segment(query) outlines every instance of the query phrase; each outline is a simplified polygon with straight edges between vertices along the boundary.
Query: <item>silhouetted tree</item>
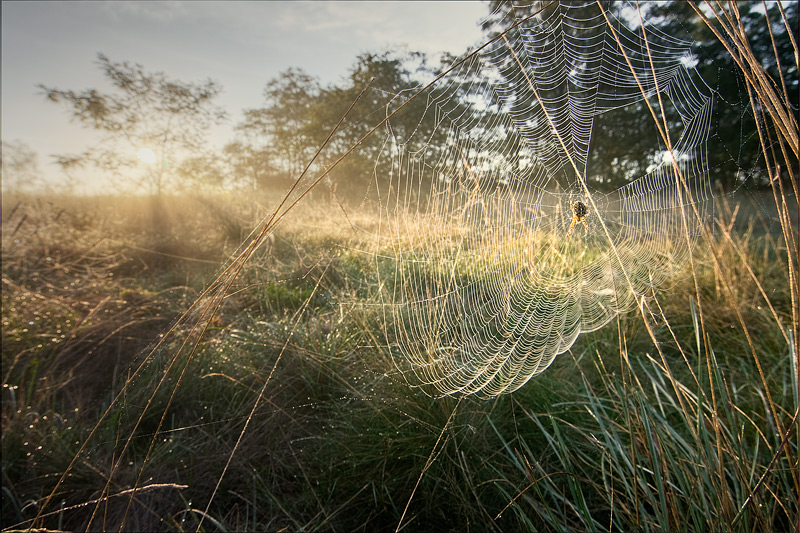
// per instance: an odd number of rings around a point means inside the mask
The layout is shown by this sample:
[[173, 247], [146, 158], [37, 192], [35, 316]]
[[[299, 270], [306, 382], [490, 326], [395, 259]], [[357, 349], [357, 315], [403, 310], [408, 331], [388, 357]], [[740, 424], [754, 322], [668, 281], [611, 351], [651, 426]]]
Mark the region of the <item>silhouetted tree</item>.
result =
[[[328, 131], [341, 116], [341, 110], [345, 109], [365, 87], [370, 87], [354, 108], [341, 134], [337, 136], [335, 147], [329, 153], [333, 156], [341, 153], [357, 142], [378, 123], [409, 99], [422, 86], [418, 78], [431, 75], [425, 54], [417, 52], [381, 52], [360, 54], [351, 69], [345, 85], [341, 87], [329, 88], [326, 92], [327, 100], [336, 104], [319, 107], [319, 114]], [[406, 150], [413, 151], [430, 142], [434, 130], [433, 111], [428, 109], [425, 97], [420, 97], [409, 103], [383, 128], [367, 139], [332, 174], [332, 180], [336, 185], [338, 195], [353, 199], [361, 199], [375, 181], [388, 180], [387, 158], [379, 158], [379, 154], [387, 148], [385, 135], [394, 135], [398, 144], [404, 144]]]
[[38, 165], [38, 154], [22, 141], [16, 140], [14, 141], [1, 141], [1, 158], [0, 167], [2, 171], [2, 185], [4, 190], [11, 190], [19, 192], [30, 190], [42, 186], [41, 178]]
[[206, 152], [205, 154], [188, 157], [182, 161], [177, 170], [177, 174], [181, 179], [179, 184], [190, 190], [197, 188], [212, 189], [223, 189], [230, 185], [231, 177], [232, 177], [227, 160], [222, 153]]
[[[245, 110], [245, 117], [236, 127], [238, 139], [226, 148], [238, 176], [260, 186], [266, 183], [283, 186], [296, 178], [345, 112], [365, 87], [369, 87], [337, 132], [313, 169], [314, 175], [330, 165], [392, 111], [407, 100], [420, 84], [415, 75], [431, 74], [423, 53], [364, 53], [358, 56], [348, 76], [342, 83], [323, 86], [313, 77], [299, 69], [289, 69], [267, 83], [264, 92], [264, 107]], [[367, 139], [333, 171], [326, 183], [338, 196], [354, 198], [368, 189], [376, 174], [384, 180], [389, 173], [375, 170], [379, 152], [384, 146], [385, 128]], [[434, 130], [434, 112], [426, 107], [426, 98], [419, 98], [411, 103], [391, 121], [391, 132], [400, 139], [418, 146], [431, 141]]]
[[186, 154], [197, 154], [203, 150], [208, 127], [223, 122], [227, 114], [213, 102], [222, 89], [218, 84], [210, 80], [198, 83], [189, 83], [171, 79], [161, 72], [146, 72], [140, 64], [113, 62], [102, 54], [98, 54], [97, 64], [114, 89], [110, 92], [88, 89], [81, 91], [63, 90], [39, 85], [48, 100], [66, 106], [73, 120], [103, 134], [102, 140], [82, 153], [56, 156], [57, 162], [66, 168], [90, 164], [124, 178], [131, 175], [123, 170], [139, 165], [136, 153], [144, 148], [152, 151], [155, 160], [135, 181], [145, 186], [154, 194], [160, 195], [168, 185], [178, 158]]
[[[744, 179], [751, 179], [755, 186], [766, 185], [759, 139], [748, 93], [740, 70], [728, 51], [686, 1], [672, 0], [666, 3], [646, 5], [648, 19], [661, 30], [672, 35], [688, 36], [693, 40], [692, 51], [698, 62], [695, 68], [706, 82], [718, 93], [711, 139], [709, 143], [709, 160], [712, 178], [720, 183], [727, 190], [733, 190]], [[777, 60], [761, 2], [738, 2], [743, 31], [755, 56], [773, 79], [780, 80], [782, 75], [786, 88], [787, 102], [795, 104], [794, 112], [797, 116], [798, 88], [798, 74], [793, 47], [777, 5], [773, 2], [768, 3], [767, 14], [771, 23], [777, 51]], [[798, 2], [784, 3], [786, 14], [797, 42]], [[782, 67], [779, 73], [778, 61]]]
[[[744, 177], [757, 176], [760, 156], [759, 141], [746, 89], [739, 70], [727, 50], [699, 18], [686, 0], [671, 0], [666, 2], [638, 4], [646, 27], [658, 28], [657, 32], [647, 33], [652, 45], [659, 31], [691, 42], [691, 55], [697, 59], [696, 71], [716, 94], [715, 114], [708, 146], [709, 164], [712, 179], [721, 182], [726, 189], [733, 189]], [[643, 174], [657, 159], [664, 147], [644, 102], [637, 102], [596, 117], [593, 125], [588, 164], [588, 178], [598, 188], [613, 188]], [[739, 2], [739, 7], [743, 27], [754, 53], [774, 79], [780, 79], [776, 59], [760, 2]], [[776, 3], [768, 3], [768, 13], [784, 78], [789, 102], [798, 102], [798, 77], [793, 48]], [[491, 14], [482, 27], [488, 36], [492, 36], [550, 3], [546, 1], [515, 3], [493, 0], [490, 4]], [[670, 106], [664, 106], [670, 130], [680, 131], [682, 127], [678, 116]], [[797, 22], [799, 4], [792, 2], [785, 5], [788, 20]], [[626, 3], [603, 1], [605, 11], [617, 14]], [[576, 4], [586, 10], [597, 10], [596, 3]], [[570, 20], [571, 31], [584, 31], [575, 20]], [[497, 46], [504, 47], [504, 43], [499, 40]], [[658, 105], [653, 98], [651, 104]]]
[[256, 146], [240, 140], [236, 140], [227, 144], [223, 149], [223, 156], [227, 164], [231, 182], [245, 186], [253, 191], [257, 191], [272, 185], [279, 184], [285, 177], [277, 169], [273, 162], [276, 157], [270, 146]]
[[226, 149], [235, 160], [238, 172], [245, 172], [259, 184], [272, 177], [275, 181], [273, 185], [284, 186], [291, 178], [296, 178], [316, 151], [320, 125], [315, 123], [313, 110], [321, 93], [319, 82], [301, 69], [290, 68], [267, 83], [264, 90], [264, 107], [245, 109], [243, 120], [235, 126], [240, 138]]

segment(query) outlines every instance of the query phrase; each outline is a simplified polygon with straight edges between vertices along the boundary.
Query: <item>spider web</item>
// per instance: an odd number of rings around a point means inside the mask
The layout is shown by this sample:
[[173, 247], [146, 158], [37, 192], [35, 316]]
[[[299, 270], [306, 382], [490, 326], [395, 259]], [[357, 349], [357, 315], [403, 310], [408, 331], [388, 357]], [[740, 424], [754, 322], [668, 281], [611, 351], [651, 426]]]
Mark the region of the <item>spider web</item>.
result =
[[[620, 314], [635, 309], [641, 299], [678, 274], [712, 206], [706, 148], [712, 121], [713, 92], [690, 67], [690, 42], [676, 39], [650, 26], [639, 25], [635, 7], [624, 20], [602, 12], [594, 2], [577, 2], [549, 8], [515, 27], [460, 67], [429, 94], [426, 112], [435, 117], [435, 132], [401, 134], [391, 128], [382, 157], [391, 167], [390, 184], [378, 184], [383, 216], [381, 256], [388, 257], [395, 281], [381, 292], [390, 346], [398, 368], [416, 385], [432, 385], [439, 394], [494, 396], [516, 390], [572, 346], [580, 334], [599, 329]], [[665, 128], [673, 149], [646, 173], [613, 190], [601, 190], [590, 169], [593, 127], [614, 111], [648, 101], [661, 121], [661, 113], [672, 118]], [[583, 201], [589, 215], [576, 217], [573, 205]]]

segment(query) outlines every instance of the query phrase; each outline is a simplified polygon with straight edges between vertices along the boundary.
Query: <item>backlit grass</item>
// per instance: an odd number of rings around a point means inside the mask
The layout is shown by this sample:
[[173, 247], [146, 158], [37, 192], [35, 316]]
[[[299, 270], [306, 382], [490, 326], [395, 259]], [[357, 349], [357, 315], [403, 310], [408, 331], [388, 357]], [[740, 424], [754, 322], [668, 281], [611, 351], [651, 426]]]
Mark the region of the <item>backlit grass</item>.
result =
[[[197, 529], [248, 530], [500, 530], [791, 530], [798, 522], [797, 428], [798, 386], [786, 252], [780, 236], [756, 223], [727, 230], [735, 206], [721, 208], [711, 244], [697, 246], [691, 270], [636, 310], [580, 340], [551, 367], [514, 394], [493, 400], [434, 398], [409, 385], [396, 370], [379, 295], [382, 284], [392, 283], [394, 271], [369, 251], [369, 234], [379, 223], [367, 217], [336, 220], [328, 203], [301, 205], [246, 266], [194, 351], [178, 351], [183, 340], [195, 341], [191, 321], [180, 324], [111, 404], [166, 330], [193, 303], [265, 210], [271, 199], [244, 205], [234, 198], [171, 198], [151, 207], [146, 200], [5, 197], [3, 213], [3, 345], [2, 448], [4, 528], [119, 529]], [[46, 508], [40, 508], [67, 468], [69, 472]], [[96, 431], [74, 463], [75, 455], [96, 425]]]

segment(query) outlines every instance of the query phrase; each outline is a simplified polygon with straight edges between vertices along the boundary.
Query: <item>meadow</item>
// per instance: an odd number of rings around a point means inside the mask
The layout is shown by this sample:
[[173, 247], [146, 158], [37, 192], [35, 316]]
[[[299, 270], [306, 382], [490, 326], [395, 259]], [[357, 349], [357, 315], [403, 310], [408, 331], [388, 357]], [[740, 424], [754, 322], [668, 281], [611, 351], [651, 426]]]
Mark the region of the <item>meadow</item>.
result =
[[196, 306], [214, 296], [203, 292], [231, 263], [279, 197], [227, 194], [153, 198], [25, 196], [4, 193], [2, 214], [2, 419], [2, 529], [178, 530], [483, 531], [554, 530], [585, 531], [790, 531], [798, 525], [798, 433], [797, 304], [793, 298], [784, 228], [797, 232], [797, 218], [779, 224], [770, 191], [753, 204], [752, 198], [720, 196], [708, 232], [695, 249], [692, 262], [671, 286], [598, 331], [584, 335], [546, 371], [514, 393], [492, 399], [437, 397], [409, 384], [396, 370], [377, 293], [392, 277], [365, 243], [377, 218], [347, 216], [344, 207], [321, 197], [297, 205], [248, 260], [211, 315]]
[[[615, 256], [633, 296], [604, 315], [605, 326], [580, 336], [543, 371], [514, 392], [489, 398], [439, 395], [407, 371], [396, 332], [414, 331], [413, 320], [437, 319], [440, 289], [456, 279], [508, 271], [509, 257], [551, 262], [568, 270], [602, 251], [587, 244], [596, 224], [613, 219], [596, 206], [594, 193], [580, 177], [591, 220], [584, 221], [571, 200], [522, 240], [516, 225], [501, 216], [473, 241], [486, 244], [484, 256], [460, 256], [466, 226], [411, 218], [408, 213], [426, 213], [414, 171], [396, 176], [375, 162], [380, 151], [393, 149], [378, 136], [361, 143], [424, 89], [387, 113], [385, 103], [371, 103], [385, 118], [372, 129], [344, 128], [353, 137], [332, 150], [344, 155], [328, 161], [314, 161], [373, 81], [369, 76], [336, 126], [311, 129], [331, 134], [325, 142], [308, 141], [309, 161], [328, 172], [339, 166], [316, 191], [317, 182], [303, 172], [281, 205], [284, 190], [169, 195], [162, 189], [163, 164], [154, 175], [156, 196], [73, 197], [2, 192], [2, 530], [212, 531], [798, 531], [797, 46], [793, 36], [778, 40], [765, 16], [766, 32], [749, 30], [761, 16], [749, 10], [743, 25], [738, 3], [710, 7], [674, 3], [664, 9], [692, 9], [722, 47], [715, 56], [744, 77], [717, 88], [747, 90], [733, 122], [711, 130], [710, 113], [680, 119], [698, 127], [693, 146], [665, 136], [678, 201], [630, 207], [652, 219], [650, 225], [621, 218], [648, 253]], [[475, 215], [481, 186], [469, 161], [469, 142], [453, 151], [454, 171], [444, 181], [464, 202], [441, 214], [464, 221]], [[359, 147], [372, 174], [369, 184], [390, 192], [388, 205], [372, 205], [364, 191], [356, 208], [336, 197], [337, 186], [360, 185], [344, 158]], [[513, 102], [538, 100], [544, 118], [569, 156], [558, 129], [511, 43], [518, 20], [488, 40], [509, 51], [526, 80]], [[649, 65], [638, 69], [624, 56], [657, 128], [669, 128], [659, 91], [660, 118], [639, 78], [658, 75], [647, 38], [642, 38]], [[587, 289], [598, 305], [618, 304], [617, 273], [600, 270], [612, 284]], [[70, 91], [49, 90], [51, 100], [77, 101], [77, 117], [110, 119]], [[435, 78], [464, 65], [447, 84], [455, 96], [479, 47]], [[415, 316], [387, 309], [386, 295], [399, 293], [421, 310]], [[705, 148], [706, 137], [735, 136], [731, 154]], [[672, 191], [648, 175], [638, 186], [654, 197], [668, 197]], [[675, 153], [697, 148], [698, 164], [685, 176]], [[724, 184], [695, 204], [690, 181]], [[423, 367], [449, 338], [415, 354]], [[421, 113], [441, 127], [432, 104], [417, 100]], [[692, 243], [682, 260], [669, 264], [670, 251]], [[471, 372], [469, 353], [459, 347], [457, 364]], [[533, 320], [507, 298], [514, 320]], [[488, 373], [499, 374], [497, 359], [477, 362]], [[571, 209], [578, 233], [565, 242]], [[131, 68], [103, 57], [110, 73]], [[663, 232], [669, 216], [685, 234]], [[493, 280], [478, 279], [474, 303]], [[716, 206], [710, 218], [693, 209], [700, 204]], [[524, 283], [537, 284], [544, 276], [522, 275]], [[392, 256], [408, 254], [404, 272]], [[623, 121], [628, 137], [645, 137]], [[641, 107], [626, 117], [650, 119]], [[115, 120], [93, 125], [118, 131]], [[621, 127], [609, 129], [612, 149]], [[375, 89], [396, 96], [407, 88]], [[790, 18], [777, 3], [788, 34]], [[672, 53], [682, 65], [696, 58]], [[723, 193], [720, 187], [741, 188], [738, 195]], [[566, 297], [554, 290], [555, 310]], [[397, 146], [398, 168], [408, 163]], [[500, 239], [495, 228], [514, 227]]]

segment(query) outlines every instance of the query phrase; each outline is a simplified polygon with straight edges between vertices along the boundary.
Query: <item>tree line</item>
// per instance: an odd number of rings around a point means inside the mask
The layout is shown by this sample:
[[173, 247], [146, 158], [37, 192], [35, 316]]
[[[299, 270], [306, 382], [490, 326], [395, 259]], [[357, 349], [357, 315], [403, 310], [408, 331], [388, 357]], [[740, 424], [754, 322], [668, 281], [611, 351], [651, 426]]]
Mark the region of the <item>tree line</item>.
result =
[[[161, 72], [147, 72], [141, 64], [113, 61], [101, 53], [96, 60], [112, 90], [65, 90], [39, 85], [46, 99], [66, 108], [72, 119], [101, 134], [101, 140], [82, 153], [55, 155], [56, 161], [67, 173], [91, 165], [118, 176], [133, 176], [138, 185], [156, 196], [186, 184], [246, 188], [255, 191], [285, 187], [298, 176], [356, 97], [368, 87], [315, 165], [315, 171], [324, 170], [426, 81], [444, 71], [456, 58], [448, 54], [433, 59], [420, 52], [385, 51], [358, 55], [342, 82], [323, 85], [316, 77], [298, 68], [289, 68], [265, 84], [261, 106], [243, 110], [243, 118], [235, 125], [233, 138], [221, 150], [209, 151], [205, 131], [227, 119], [227, 113], [215, 103], [222, 86], [211, 80], [188, 82], [173, 79]], [[709, 146], [709, 165], [714, 179], [730, 190], [746, 179], [759, 180], [759, 140], [748, 96], [729, 53], [684, 0], [680, 0], [656, 4], [643, 4], [647, 21], [669, 35], [691, 35], [697, 71], [720, 96]], [[587, 177], [596, 188], [615, 188], [647, 171], [661, 151], [648, 109], [639, 101], [595, 122], [592, 134]], [[755, 2], [741, 4], [742, 22], [756, 56], [763, 59], [765, 69], [778, 80], [780, 64], [789, 101], [798, 102], [798, 75], [792, 44], [775, 3], [767, 9], [776, 46], [764, 30], [764, 13]], [[390, 169], [379, 168], [385, 137], [380, 134], [369, 137], [332, 172], [332, 191], [344, 198], [355, 197]], [[447, 149], [441, 114], [427, 104], [435, 94], [413, 100], [391, 122], [391, 133], [412, 143], [404, 148], [412, 153], [425, 145], [428, 152]], [[497, 106], [475, 106], [471, 97], [484, 86], [477, 67], [451, 75], [441, 83], [449, 88], [449, 113], [503, 113]], [[494, 0], [489, 4], [492, 11], [483, 28], [487, 39], [539, 6], [535, 2], [526, 7]], [[25, 177], [20, 161], [32, 161], [32, 154], [19, 152], [11, 170]], [[150, 150], [150, 164], [143, 170], [135, 153], [144, 146]], [[3, 159], [4, 174], [15, 151], [15, 147], [4, 142]], [[788, 20], [797, 20], [797, 2], [785, 6]], [[606, 2], [609, 11], [620, 10], [621, 3]]]

